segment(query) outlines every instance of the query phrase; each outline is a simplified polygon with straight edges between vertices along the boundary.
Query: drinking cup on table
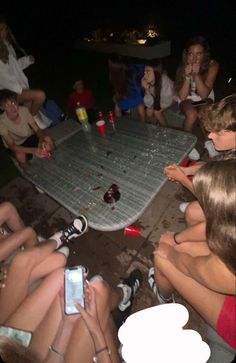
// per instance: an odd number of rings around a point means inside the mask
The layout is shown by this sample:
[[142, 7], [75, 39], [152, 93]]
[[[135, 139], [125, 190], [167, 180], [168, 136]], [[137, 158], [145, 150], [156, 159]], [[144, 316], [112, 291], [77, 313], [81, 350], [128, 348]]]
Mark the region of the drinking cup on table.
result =
[[106, 132], [106, 127], [105, 122], [104, 120], [100, 120], [96, 122], [96, 124], [98, 128], [100, 135], [104, 136]]
[[124, 230], [124, 235], [128, 235], [139, 236], [141, 235], [141, 228], [134, 226], [131, 225], [127, 226]]

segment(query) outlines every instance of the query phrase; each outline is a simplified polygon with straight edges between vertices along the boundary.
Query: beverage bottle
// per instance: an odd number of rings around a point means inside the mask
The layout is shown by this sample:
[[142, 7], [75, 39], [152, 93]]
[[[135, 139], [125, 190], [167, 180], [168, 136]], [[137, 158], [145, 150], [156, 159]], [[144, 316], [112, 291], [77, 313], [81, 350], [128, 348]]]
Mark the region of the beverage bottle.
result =
[[109, 114], [108, 118], [110, 123], [111, 123], [111, 124], [113, 128], [114, 131], [115, 129], [115, 120], [114, 115], [112, 111], [110, 111]]
[[91, 126], [89, 122], [88, 123], [88, 118], [87, 113], [85, 108], [81, 106], [79, 102], [77, 104], [76, 113], [77, 117], [81, 124], [81, 126], [84, 132], [91, 132]]

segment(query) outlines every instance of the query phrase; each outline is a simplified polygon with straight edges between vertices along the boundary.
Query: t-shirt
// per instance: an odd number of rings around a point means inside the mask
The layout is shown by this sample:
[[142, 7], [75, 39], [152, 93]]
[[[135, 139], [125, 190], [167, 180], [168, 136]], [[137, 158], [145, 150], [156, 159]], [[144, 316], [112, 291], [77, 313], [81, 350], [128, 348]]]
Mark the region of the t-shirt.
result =
[[77, 103], [79, 102], [81, 106], [88, 110], [93, 108], [94, 106], [94, 99], [92, 91], [88, 89], [86, 89], [81, 93], [77, 93], [79, 92], [74, 91], [69, 95], [68, 100], [68, 107], [71, 112], [75, 112], [75, 111], [77, 107]]
[[[0, 115], [0, 133], [1, 137], [9, 135], [12, 138], [13, 142], [17, 145], [21, 145], [27, 138], [31, 136], [34, 132], [30, 126], [34, 124], [35, 124], [34, 120], [28, 109], [29, 108], [23, 107], [25, 106], [20, 106], [19, 109], [20, 122], [16, 123], [8, 118], [5, 112], [4, 113]], [[9, 147], [6, 144], [3, 139], [4, 146], [7, 148]]]
[[236, 296], [231, 295], [227, 295], [225, 298], [221, 311], [218, 318], [217, 325], [217, 331], [218, 335], [222, 337], [229, 345], [235, 349], [236, 349]]

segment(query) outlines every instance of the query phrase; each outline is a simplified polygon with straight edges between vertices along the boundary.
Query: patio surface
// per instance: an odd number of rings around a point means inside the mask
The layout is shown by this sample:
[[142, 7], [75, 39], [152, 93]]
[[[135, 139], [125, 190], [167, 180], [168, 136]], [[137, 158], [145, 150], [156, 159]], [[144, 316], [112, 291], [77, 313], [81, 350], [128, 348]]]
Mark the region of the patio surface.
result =
[[[135, 300], [132, 311], [136, 311], [157, 304], [147, 284], [147, 278], [148, 270], [152, 265], [152, 254], [155, 242], [159, 240], [161, 233], [166, 230], [179, 231], [183, 229], [185, 225], [183, 214], [178, 210], [179, 202], [193, 200], [193, 196], [187, 191], [179, 185], [167, 181], [156, 197], [149, 206], [141, 217], [134, 225], [141, 227], [142, 231], [142, 236], [138, 237], [130, 236], [124, 236], [123, 230], [111, 232], [103, 232], [90, 229], [86, 234], [70, 243], [70, 255], [68, 261], [68, 265], [73, 265], [80, 264], [88, 266], [91, 276], [95, 274], [100, 274], [112, 285], [116, 285], [119, 281], [119, 277], [124, 277], [133, 269], [137, 267], [143, 272], [144, 277], [144, 281], [140, 290]], [[26, 224], [31, 226], [40, 234], [47, 239], [50, 236], [57, 230], [65, 226], [74, 219], [73, 215], [45, 194], [39, 193], [31, 183], [21, 177], [17, 177], [5, 186], [0, 189], [0, 202], [7, 200], [11, 201], [17, 208]], [[205, 324], [196, 312], [180, 297], [176, 295], [176, 301], [184, 304], [188, 309], [190, 314], [190, 318], [188, 326], [198, 331], [204, 338], [205, 332]]]

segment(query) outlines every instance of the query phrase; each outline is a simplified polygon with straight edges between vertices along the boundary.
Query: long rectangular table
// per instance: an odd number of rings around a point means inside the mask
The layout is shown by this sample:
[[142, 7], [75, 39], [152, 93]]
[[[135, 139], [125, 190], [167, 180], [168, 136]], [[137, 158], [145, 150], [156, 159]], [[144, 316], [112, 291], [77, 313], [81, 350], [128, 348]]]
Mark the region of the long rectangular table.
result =
[[[92, 131], [89, 135], [82, 131], [76, 121], [70, 121], [71, 125], [67, 127], [66, 120], [63, 125], [52, 131], [57, 140], [57, 145], [54, 151], [52, 160], [34, 158], [24, 173], [25, 177], [66, 208], [75, 215], [83, 214], [87, 216], [90, 227], [97, 230], [108, 231], [121, 229], [134, 222], [138, 219], [160, 190], [166, 180], [162, 168], [171, 163], [180, 163], [192, 149], [196, 142], [196, 137], [188, 133], [168, 128], [163, 128], [129, 119], [122, 118], [116, 121], [116, 133], [107, 124], [107, 132], [104, 138], [99, 134], [96, 125], [92, 125]], [[114, 182], [119, 187], [120, 195], [120, 200], [108, 205], [103, 198], [105, 193]], [[68, 128], [67, 133], [63, 130]]]

